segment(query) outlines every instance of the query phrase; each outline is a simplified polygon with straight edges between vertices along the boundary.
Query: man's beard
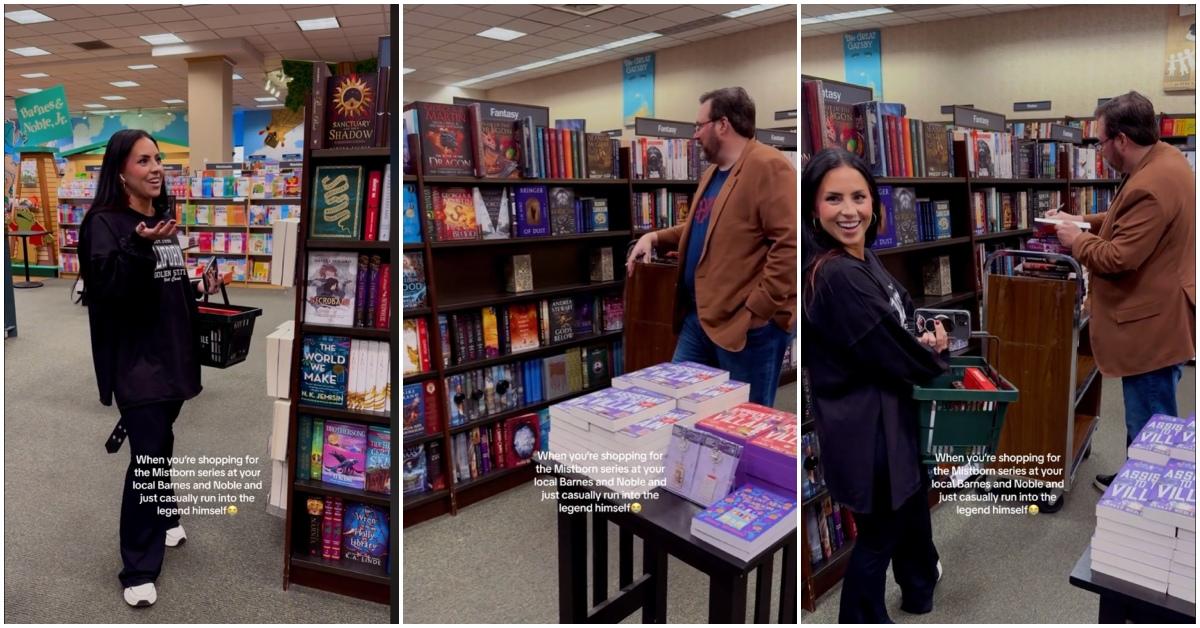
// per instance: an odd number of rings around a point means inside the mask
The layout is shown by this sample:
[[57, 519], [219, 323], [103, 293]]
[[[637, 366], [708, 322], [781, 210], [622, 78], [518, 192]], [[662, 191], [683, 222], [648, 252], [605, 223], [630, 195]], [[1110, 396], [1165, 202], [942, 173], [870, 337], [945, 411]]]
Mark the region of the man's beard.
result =
[[707, 161], [711, 163], [715, 163], [720, 149], [719, 143], [715, 140], [711, 143], [714, 145], [710, 151], [709, 143], [701, 141], [701, 146]]

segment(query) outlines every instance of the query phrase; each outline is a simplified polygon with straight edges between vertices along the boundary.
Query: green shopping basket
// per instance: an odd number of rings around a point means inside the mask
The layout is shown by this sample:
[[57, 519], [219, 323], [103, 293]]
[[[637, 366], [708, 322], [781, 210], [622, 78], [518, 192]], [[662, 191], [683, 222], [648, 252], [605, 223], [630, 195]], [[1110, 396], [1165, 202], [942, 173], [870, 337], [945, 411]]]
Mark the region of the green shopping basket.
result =
[[[923, 464], [939, 464], [938, 456], [968, 456], [994, 454], [997, 448], [1008, 404], [1018, 400], [1019, 391], [998, 373], [981, 357], [951, 357], [949, 370], [926, 386], [914, 386], [913, 397], [919, 401], [919, 436]], [[953, 388], [953, 382], [962, 380], [965, 370], [970, 367], [976, 367], [986, 374], [998, 390], [988, 391]]]

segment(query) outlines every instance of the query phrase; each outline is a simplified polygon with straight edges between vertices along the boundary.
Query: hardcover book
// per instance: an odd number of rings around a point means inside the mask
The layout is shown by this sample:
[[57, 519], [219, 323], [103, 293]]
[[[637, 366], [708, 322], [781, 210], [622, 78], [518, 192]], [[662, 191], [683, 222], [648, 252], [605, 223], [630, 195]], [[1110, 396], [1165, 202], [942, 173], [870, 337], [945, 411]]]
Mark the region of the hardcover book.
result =
[[725, 411], [737, 405], [748, 402], [749, 398], [749, 384], [733, 380], [728, 380], [720, 384], [705, 388], [679, 398], [677, 404], [680, 409], [687, 410], [695, 413], [698, 417], [703, 418]]
[[593, 249], [591, 253], [590, 262], [590, 280], [593, 282], [606, 282], [614, 280], [613, 250], [611, 246], [597, 249]]
[[571, 188], [561, 187], [552, 187], [548, 189], [549, 199], [549, 207], [552, 235], [571, 235], [577, 233], [577, 227], [575, 217], [575, 194]]
[[546, 186], [538, 185], [532, 186], [517, 186], [516, 191], [516, 203], [514, 209], [517, 237], [537, 237], [550, 235], [551, 231], [550, 226], [549, 203]]
[[475, 175], [487, 178], [520, 178], [517, 159], [519, 155], [518, 147], [514, 142], [514, 122], [508, 119], [489, 116], [480, 102], [468, 105], [472, 122], [474, 142], [474, 150], [476, 158]]
[[362, 189], [363, 185], [362, 166], [336, 166], [322, 165], [315, 168], [313, 179], [312, 212], [310, 216], [310, 229], [309, 236], [313, 238], [333, 238], [356, 239], [361, 235], [363, 200]]
[[550, 335], [551, 343], [569, 342], [574, 336], [574, 302], [570, 297], [555, 299], [550, 302]]
[[360, 424], [353, 424], [327, 420], [325, 426], [322, 466], [322, 482], [361, 490], [365, 488], [365, 482], [367, 439], [367, 427]]
[[924, 122], [923, 126], [924, 136], [926, 172], [925, 176], [932, 177], [950, 177], [950, 170], [948, 128], [943, 124]]
[[343, 514], [342, 531], [343, 556], [347, 560], [383, 569], [388, 561], [390, 530], [389, 513], [385, 508], [370, 504], [350, 502], [346, 506]]
[[375, 72], [332, 76], [329, 80], [326, 94], [327, 102], [325, 126], [324, 148], [355, 148], [375, 146], [378, 103], [377, 85], [379, 75]]
[[509, 305], [509, 318], [511, 351], [515, 353], [539, 348], [538, 320], [537, 307], [534, 303], [528, 304]]
[[761, 433], [770, 429], [780, 422], [795, 421], [795, 415], [783, 412], [752, 403], [743, 403], [719, 414], [704, 418], [696, 424], [697, 429], [707, 431], [742, 445]]
[[419, 133], [421, 137], [421, 152], [424, 163], [423, 173], [427, 176], [473, 176], [474, 152], [469, 137], [469, 114], [465, 106], [419, 102], [415, 104], [418, 114]]
[[507, 188], [483, 187], [475, 187], [473, 191], [477, 222], [484, 240], [505, 239], [512, 237], [510, 220], [511, 210]]
[[[353, 326], [354, 322], [355, 282], [357, 267], [357, 255], [353, 252], [310, 251], [308, 257], [308, 276], [304, 321], [310, 323], [328, 325]], [[406, 254], [406, 283], [408, 279], [407, 271], [408, 260]], [[422, 293], [423, 291], [423, 268], [421, 273]]]
[[421, 384], [406, 384], [403, 388], [403, 438], [421, 437], [426, 433], [425, 418], [424, 392]]
[[480, 229], [476, 219], [476, 212], [473, 193], [468, 189], [463, 187], [450, 187], [437, 190], [434, 196], [434, 215], [439, 238], [443, 240], [476, 240], [480, 238]]
[[303, 339], [301, 369], [300, 396], [301, 402], [309, 405], [342, 408], [346, 406], [347, 369], [350, 347], [350, 338], [326, 335], [305, 335]]
[[896, 227], [895, 223], [896, 219], [893, 197], [893, 187], [881, 184], [878, 188], [880, 199], [880, 215], [875, 242], [871, 245], [872, 249], [883, 249], [897, 246]]
[[427, 474], [426, 459], [423, 445], [418, 445], [414, 447], [406, 447], [403, 452], [403, 463], [401, 479], [402, 479], [403, 491], [405, 495], [417, 495], [425, 492], [427, 488]]
[[916, 198], [914, 189], [906, 187], [893, 187], [892, 192], [892, 201], [894, 209], [894, 221], [896, 233], [896, 246], [902, 246], [917, 243], [919, 240], [917, 228]]
[[619, 330], [623, 329], [623, 299], [619, 296], [605, 296], [602, 301], [603, 305], [603, 331], [607, 332]]
[[403, 189], [403, 206], [402, 239], [403, 243], [418, 243], [422, 242], [422, 235], [420, 229], [420, 217], [418, 212], [418, 208], [415, 185], [409, 184], [404, 184]]
[[612, 167], [612, 149], [610, 139], [606, 134], [586, 134], [587, 176], [591, 178], [614, 178]]
[[391, 487], [390, 483], [391, 475], [390, 469], [391, 463], [391, 433], [387, 427], [369, 426], [367, 436], [365, 490], [376, 493], [391, 494]]
[[530, 254], [514, 255], [506, 261], [506, 291], [516, 293], [533, 291], [532, 259]]
[[525, 465], [531, 461], [534, 454], [540, 450], [540, 428], [537, 414], [526, 414], [508, 419], [504, 422], [502, 429], [503, 442], [502, 446], [505, 457], [505, 466], [509, 468]]

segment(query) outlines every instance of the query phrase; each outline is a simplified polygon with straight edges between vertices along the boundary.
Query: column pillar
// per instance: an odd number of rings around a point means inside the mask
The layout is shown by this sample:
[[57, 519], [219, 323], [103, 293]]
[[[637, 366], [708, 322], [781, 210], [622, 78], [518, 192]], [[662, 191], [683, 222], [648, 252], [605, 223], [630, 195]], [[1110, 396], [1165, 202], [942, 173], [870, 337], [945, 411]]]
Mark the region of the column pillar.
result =
[[232, 161], [232, 61], [223, 56], [188, 59], [188, 125], [190, 166], [193, 171], [204, 169], [206, 163], [227, 162]]

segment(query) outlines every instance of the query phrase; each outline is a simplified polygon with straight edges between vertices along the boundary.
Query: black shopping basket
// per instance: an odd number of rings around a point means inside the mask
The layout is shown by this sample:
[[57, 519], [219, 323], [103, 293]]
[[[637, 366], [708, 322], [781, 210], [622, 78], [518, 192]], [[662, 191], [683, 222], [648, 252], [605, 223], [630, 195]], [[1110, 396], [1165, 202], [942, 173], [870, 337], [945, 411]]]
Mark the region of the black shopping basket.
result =
[[[939, 456], [970, 456], [995, 454], [1002, 429], [1008, 404], [1018, 400], [1019, 391], [991, 367], [983, 357], [950, 357], [949, 370], [926, 386], [914, 386], [913, 397], [919, 401], [919, 438], [923, 464], [935, 464], [949, 460], [938, 460]], [[982, 371], [998, 389], [993, 391], [953, 388], [953, 382], [961, 380], [968, 367], [975, 367]]]
[[204, 304], [200, 305], [195, 330], [199, 338], [200, 361], [202, 365], [218, 368], [226, 368], [244, 361], [248, 354], [252, 338], [255, 318], [262, 314], [261, 308], [234, 305], [230, 305], [224, 283], [220, 289], [226, 304], [213, 306], [208, 305], [208, 295], [204, 295]]

